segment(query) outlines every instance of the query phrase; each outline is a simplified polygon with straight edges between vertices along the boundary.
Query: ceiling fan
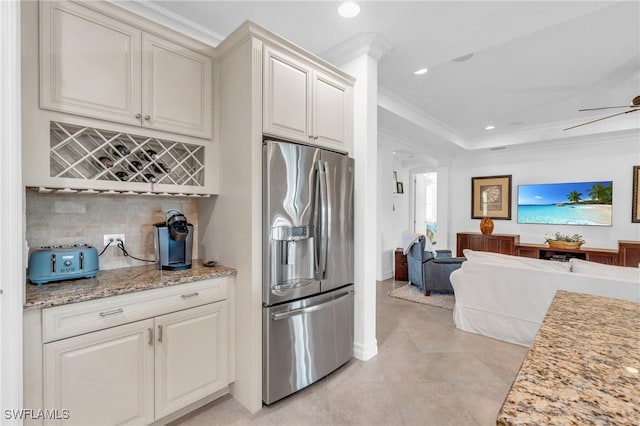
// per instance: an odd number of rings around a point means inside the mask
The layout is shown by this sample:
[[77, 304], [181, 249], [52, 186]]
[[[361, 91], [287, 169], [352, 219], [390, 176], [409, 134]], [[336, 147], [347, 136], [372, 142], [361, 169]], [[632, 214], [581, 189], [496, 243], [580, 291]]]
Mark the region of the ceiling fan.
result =
[[638, 111], [640, 110], [640, 96], [635, 96], [630, 105], [624, 106], [601, 107], [597, 108], [580, 109], [579, 112], [588, 111], [603, 110], [607, 109], [628, 108], [628, 110], [590, 121], [577, 125], [564, 129], [562, 130], [568, 130], [610, 118], [616, 116]]

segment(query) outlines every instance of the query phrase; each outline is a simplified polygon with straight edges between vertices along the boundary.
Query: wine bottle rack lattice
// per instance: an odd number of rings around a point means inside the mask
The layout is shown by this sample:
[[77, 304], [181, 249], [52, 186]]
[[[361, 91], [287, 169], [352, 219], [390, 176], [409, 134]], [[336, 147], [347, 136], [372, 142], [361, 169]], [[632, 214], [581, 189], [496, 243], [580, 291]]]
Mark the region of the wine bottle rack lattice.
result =
[[204, 146], [130, 134], [74, 125], [50, 121], [50, 177], [130, 182], [151, 183], [200, 187], [204, 186]]

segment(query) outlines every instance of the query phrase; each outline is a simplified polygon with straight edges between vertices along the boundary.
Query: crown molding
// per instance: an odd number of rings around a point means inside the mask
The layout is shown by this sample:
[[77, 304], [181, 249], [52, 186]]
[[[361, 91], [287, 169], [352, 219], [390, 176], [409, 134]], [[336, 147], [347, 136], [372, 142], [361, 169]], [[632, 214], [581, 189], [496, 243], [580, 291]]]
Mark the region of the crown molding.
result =
[[503, 150], [493, 151], [489, 148], [481, 148], [469, 150], [464, 153], [460, 157], [455, 159], [460, 161], [471, 160], [475, 161], [479, 159], [489, 158], [496, 159], [503, 159], [507, 161], [515, 155], [519, 157], [525, 157], [539, 155], [545, 155], [551, 158], [555, 155], [566, 153], [569, 150], [578, 151], [586, 149], [604, 149], [608, 151], [617, 150], [622, 150], [622, 152], [628, 152], [631, 156], [638, 152], [638, 140], [640, 140], [640, 129], [635, 129], [603, 134], [579, 135], [570, 138], [541, 140], [528, 143], [516, 144], [507, 147]]
[[371, 56], [374, 60], [378, 61], [386, 54], [392, 50], [392, 44], [378, 33], [366, 32], [368, 33], [360, 33], [321, 53], [319, 56], [334, 64], [344, 64], [352, 60], [365, 54]]
[[203, 43], [213, 47], [217, 46], [225, 37], [220, 34], [213, 31], [208, 28], [194, 22], [166, 9], [148, 0], [125, 1], [119, 0], [107, 0], [108, 2], [128, 11], [175, 30]]
[[335, 75], [333, 76], [342, 78], [346, 82], [353, 84], [356, 80], [343, 70], [331, 63], [302, 48], [294, 43], [276, 34], [262, 26], [250, 20], [246, 20], [220, 43], [215, 49], [217, 57], [223, 57], [238, 47], [242, 43], [251, 38], [255, 38], [267, 43], [272, 46], [276, 46], [281, 49], [301, 55], [308, 58], [313, 58], [313, 62], [315, 66]]
[[452, 127], [435, 117], [427, 113], [405, 99], [386, 89], [379, 87], [378, 92], [378, 106], [387, 110], [403, 118], [453, 144], [465, 149], [469, 149], [469, 142], [463, 137]]
[[399, 137], [386, 128], [378, 127], [378, 146], [389, 148], [395, 150], [406, 150], [415, 154], [417, 158], [415, 159], [403, 160], [402, 163], [412, 162], [429, 167], [436, 167], [450, 163], [452, 158], [449, 156], [431, 148], [431, 147], [417, 143], [412, 142]]
[[560, 142], [565, 141], [569, 143], [573, 140], [583, 140], [593, 138], [599, 139], [611, 137], [617, 138], [619, 134], [631, 133], [640, 131], [640, 120], [636, 117], [632, 116], [622, 117], [606, 122], [595, 123], [592, 125], [565, 131], [562, 129], [575, 125], [575, 120], [561, 121], [534, 126], [529, 126], [525, 128], [495, 136], [471, 141], [469, 148], [471, 150], [486, 149], [496, 147], [526, 145], [534, 143], [551, 142]]

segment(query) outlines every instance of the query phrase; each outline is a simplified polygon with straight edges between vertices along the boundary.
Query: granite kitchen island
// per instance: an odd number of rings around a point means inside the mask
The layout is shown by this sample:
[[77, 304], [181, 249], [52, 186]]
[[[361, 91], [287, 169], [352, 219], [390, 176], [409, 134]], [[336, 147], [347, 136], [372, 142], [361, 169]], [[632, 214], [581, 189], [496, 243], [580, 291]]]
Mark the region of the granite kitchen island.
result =
[[528, 354], [497, 417], [497, 425], [573, 425], [594, 424], [639, 425], [640, 418], [640, 304], [628, 301], [563, 291], [558, 291], [545, 317], [544, 321]]

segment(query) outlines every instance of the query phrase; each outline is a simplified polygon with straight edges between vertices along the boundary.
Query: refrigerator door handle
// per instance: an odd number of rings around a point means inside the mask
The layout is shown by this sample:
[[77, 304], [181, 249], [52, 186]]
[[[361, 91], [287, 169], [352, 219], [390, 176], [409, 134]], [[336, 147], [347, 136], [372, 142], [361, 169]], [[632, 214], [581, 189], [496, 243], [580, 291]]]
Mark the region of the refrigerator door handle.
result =
[[328, 308], [334, 305], [344, 299], [354, 294], [354, 290], [351, 290], [334, 299], [326, 302], [311, 306], [290, 311], [279, 313], [271, 313], [271, 319], [276, 321], [290, 318], [296, 316]]
[[328, 211], [329, 207], [327, 177], [327, 163], [322, 161], [318, 161], [319, 170], [320, 194], [320, 208], [321, 212], [320, 219], [320, 242], [319, 265], [320, 279], [325, 279], [326, 277], [327, 256], [328, 252]]

